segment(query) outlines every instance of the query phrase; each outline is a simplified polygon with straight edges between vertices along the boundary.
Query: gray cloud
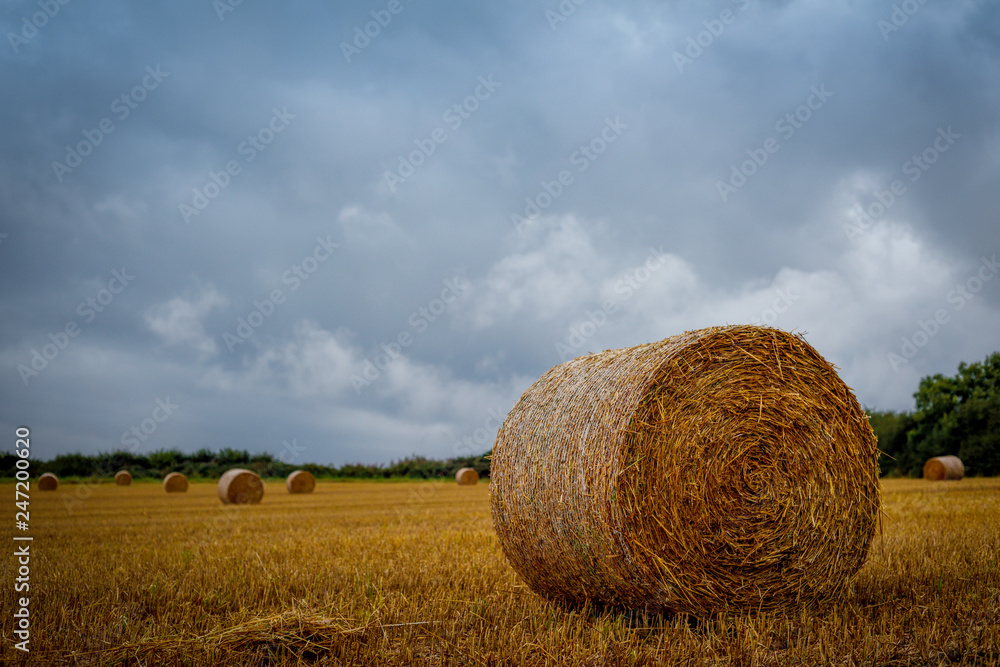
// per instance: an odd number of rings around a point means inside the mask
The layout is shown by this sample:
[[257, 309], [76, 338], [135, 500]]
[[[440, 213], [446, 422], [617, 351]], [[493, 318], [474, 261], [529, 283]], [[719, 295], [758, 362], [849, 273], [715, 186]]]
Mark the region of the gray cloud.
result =
[[[925, 5], [893, 25], [892, 5], [819, 5], [797, 2], [613, 3], [589, 0], [558, 21], [559, 2], [481, 7], [404, 0], [387, 23], [383, 3], [266, 7], [244, 3], [219, 17], [210, 3], [63, 5], [30, 39], [16, 38], [38, 3], [6, 2], [0, 21], [7, 39], [0, 55], [9, 102], [0, 108], [0, 295], [0, 423], [32, 425], [43, 457], [62, 452], [111, 450], [166, 398], [180, 406], [139, 444], [146, 449], [232, 446], [276, 453], [293, 437], [312, 462], [385, 461], [414, 453], [448, 457], [464, 439], [482, 434], [492, 411], [505, 411], [533, 379], [567, 355], [644, 342], [703, 325], [758, 321], [800, 331], [835, 364], [866, 405], [909, 408], [918, 379], [993, 352], [1000, 318], [1000, 281], [974, 281], [1000, 247], [995, 217], [1000, 160], [997, 5]], [[343, 48], [367, 27], [374, 36], [348, 60]], [[946, 129], [958, 137], [943, 151], [927, 152]], [[108, 283], [123, 270], [136, 277], [114, 294]], [[905, 188], [880, 211], [876, 205], [895, 181]], [[733, 168], [746, 179], [722, 200], [719, 182], [733, 184]], [[403, 159], [407, 176], [389, 186]], [[513, 214], [531, 221], [516, 230]]]

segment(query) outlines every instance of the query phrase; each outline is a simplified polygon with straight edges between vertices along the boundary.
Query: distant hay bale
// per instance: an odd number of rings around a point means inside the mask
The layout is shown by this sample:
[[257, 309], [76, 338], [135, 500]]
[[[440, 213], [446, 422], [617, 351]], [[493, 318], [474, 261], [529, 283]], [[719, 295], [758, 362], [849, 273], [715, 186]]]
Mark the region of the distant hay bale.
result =
[[535, 592], [562, 602], [701, 614], [735, 610], [779, 609], [799, 604], [813, 606], [840, 598], [867, 556], [881, 507], [875, 435], [857, 400], [832, 367], [803, 338], [772, 328], [738, 325], [692, 331], [654, 343], [583, 356], [550, 369], [524, 393], [503, 424], [492, 453], [490, 494], [493, 524], [508, 561]]
[[476, 470], [469, 468], [461, 468], [456, 473], [455, 477], [456, 481], [459, 486], [467, 486], [476, 485], [479, 480], [479, 476]]
[[167, 475], [163, 481], [163, 485], [166, 492], [171, 493], [180, 493], [188, 491], [188, 480], [182, 473], [172, 472]]
[[258, 475], [251, 471], [239, 468], [229, 470], [222, 475], [218, 483], [218, 495], [221, 501], [226, 504], [256, 504], [260, 502], [264, 494], [264, 484]]
[[116, 473], [114, 480], [116, 485], [121, 486], [130, 486], [132, 482], [132, 477], [130, 473], [126, 470], [121, 470]]
[[930, 458], [925, 464], [923, 471], [923, 478], [936, 481], [941, 480], [960, 480], [964, 477], [965, 471], [964, 464], [958, 457], [951, 455]]
[[58, 477], [52, 473], [44, 473], [38, 478], [37, 485], [40, 491], [52, 491], [58, 488]]
[[296, 494], [302, 494], [311, 493], [315, 490], [316, 482], [314, 476], [309, 472], [305, 470], [296, 470], [289, 475], [286, 479], [286, 488], [289, 493]]

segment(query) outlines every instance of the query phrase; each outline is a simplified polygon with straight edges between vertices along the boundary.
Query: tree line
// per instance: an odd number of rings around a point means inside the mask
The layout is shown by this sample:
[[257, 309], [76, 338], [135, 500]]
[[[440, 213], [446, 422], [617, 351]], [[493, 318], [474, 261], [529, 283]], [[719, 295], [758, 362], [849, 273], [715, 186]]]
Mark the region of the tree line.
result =
[[[388, 479], [392, 478], [429, 479], [454, 477], [459, 468], [468, 467], [475, 469], [481, 477], [489, 477], [489, 452], [481, 456], [458, 457], [441, 460], [413, 456], [384, 465], [352, 463], [337, 467], [309, 463], [293, 465], [267, 453], [253, 454], [246, 450], [223, 448], [217, 452], [204, 448], [192, 453], [185, 453], [176, 449], [163, 449], [144, 455], [126, 451], [116, 451], [91, 455], [76, 453], [58, 455], [50, 461], [31, 460], [32, 478], [49, 471], [60, 478], [80, 478], [94, 480], [113, 477], [118, 470], [128, 470], [134, 479], [160, 479], [170, 472], [179, 472], [190, 478], [218, 479], [228, 468], [239, 467], [252, 470], [263, 478], [284, 478], [295, 470], [304, 469], [321, 479]], [[14, 478], [17, 456], [6, 452], [0, 455], [0, 477]]]
[[[934, 456], [954, 454], [964, 462], [967, 476], [1000, 476], [1000, 352], [995, 352], [982, 362], [960, 364], [954, 376], [934, 375], [923, 378], [915, 395], [915, 409], [911, 412], [867, 410], [881, 452], [879, 463], [882, 475], [920, 477], [925, 461]], [[385, 479], [394, 478], [429, 479], [453, 477], [459, 468], [470, 467], [487, 479], [490, 474], [490, 451], [481, 456], [458, 457], [441, 460], [413, 456], [384, 465], [352, 463], [337, 467], [309, 463], [295, 466], [267, 453], [251, 454], [245, 450], [225, 448], [217, 452], [204, 448], [190, 454], [174, 449], [160, 450], [144, 455], [122, 450], [94, 455], [62, 454], [49, 461], [32, 461], [33, 477], [49, 471], [61, 478], [111, 478], [118, 470], [127, 469], [135, 479], [150, 478], [160, 479], [170, 472], [180, 472], [189, 477], [215, 479], [231, 467], [249, 468], [264, 478], [283, 478], [296, 469], [306, 469], [319, 479]], [[0, 477], [14, 478], [17, 457], [10, 452], [0, 455]]]
[[960, 364], [954, 377], [937, 374], [923, 378], [915, 395], [915, 408], [912, 412], [868, 411], [871, 423], [879, 441], [881, 471], [883, 475], [920, 477], [924, 463], [931, 457], [951, 454], [959, 457], [964, 463], [967, 475], [982, 476], [1000, 476], [1000, 352], [994, 352], [982, 362]]

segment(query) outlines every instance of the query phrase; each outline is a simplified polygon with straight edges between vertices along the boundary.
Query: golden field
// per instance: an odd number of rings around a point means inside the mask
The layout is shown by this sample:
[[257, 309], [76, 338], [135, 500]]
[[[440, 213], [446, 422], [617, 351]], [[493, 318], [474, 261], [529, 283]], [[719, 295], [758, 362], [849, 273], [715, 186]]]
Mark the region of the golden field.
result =
[[562, 608], [530, 593], [505, 561], [490, 522], [488, 484], [460, 488], [452, 482], [319, 482], [313, 495], [291, 496], [280, 482], [269, 482], [261, 505], [225, 508], [217, 498], [215, 484], [194, 482], [186, 494], [166, 494], [158, 483], [136, 482], [130, 487], [61, 484], [56, 492], [31, 491], [29, 532], [14, 530], [14, 483], [0, 484], [12, 516], [4, 522], [7, 545], [14, 535], [32, 535], [30, 569], [30, 655], [13, 649], [13, 616], [17, 565], [12, 546], [0, 563], [4, 588], [2, 664], [158, 665], [505, 665], [1000, 665], [1000, 479], [967, 479], [957, 482], [883, 481], [885, 516], [868, 561], [846, 598], [823, 611], [712, 617], [641, 617], [619, 612]]

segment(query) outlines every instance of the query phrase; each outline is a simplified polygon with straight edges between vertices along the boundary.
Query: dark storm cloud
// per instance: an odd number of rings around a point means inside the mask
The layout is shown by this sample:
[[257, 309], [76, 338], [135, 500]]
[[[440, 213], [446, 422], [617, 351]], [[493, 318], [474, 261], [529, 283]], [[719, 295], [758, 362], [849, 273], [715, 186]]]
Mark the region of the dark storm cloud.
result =
[[[831, 5], [800, 3], [510, 3], [482, 6], [412, 0], [358, 4], [300, 3], [292, 7], [218, 3], [63, 5], [28, 39], [38, 3], [5, 3], [0, 58], [7, 96], [0, 110], [0, 242], [3, 424], [32, 424], [48, 454], [135, 446], [129, 432], [167, 398], [179, 407], [138, 444], [142, 449], [234, 446], [277, 453], [294, 438], [305, 461], [383, 461], [413, 453], [449, 456], [562, 355], [643, 342], [698, 326], [756, 320], [805, 331], [868, 405], [907, 408], [918, 378], [994, 350], [1000, 281], [986, 281], [959, 307], [953, 297], [1000, 248], [995, 219], [1000, 158], [997, 7], [987, 2], [950, 6], [911, 3]], [[942, 308], [949, 318], [902, 366], [888, 361]], [[119, 289], [114, 271], [135, 276]]]

